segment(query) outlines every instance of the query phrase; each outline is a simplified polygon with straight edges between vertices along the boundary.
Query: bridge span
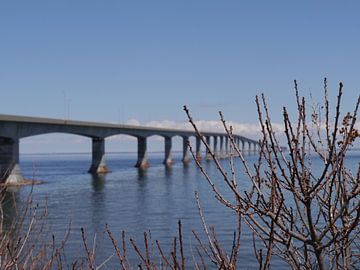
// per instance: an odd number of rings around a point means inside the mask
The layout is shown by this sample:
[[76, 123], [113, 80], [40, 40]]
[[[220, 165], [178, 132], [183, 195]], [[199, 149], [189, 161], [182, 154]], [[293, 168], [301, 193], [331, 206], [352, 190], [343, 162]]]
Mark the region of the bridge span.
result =
[[[171, 156], [172, 144], [172, 138], [176, 136], [182, 137], [183, 141], [183, 155], [182, 160], [185, 164], [190, 162], [188, 143], [191, 136], [196, 137], [196, 157], [201, 160], [201, 141], [194, 131], [151, 127], [92, 122], [56, 119], [33, 117], [9, 115], [4, 115], [0, 114], [0, 183], [13, 184], [21, 184], [24, 180], [21, 174], [19, 163], [19, 143], [20, 139], [31, 136], [52, 133], [66, 133], [84, 136], [92, 139], [92, 162], [89, 169], [89, 173], [105, 173], [109, 171], [106, 164], [105, 155], [105, 139], [110, 136], [123, 134], [132, 136], [137, 138], [137, 161], [135, 166], [139, 168], [146, 168], [149, 166], [147, 158], [147, 138], [156, 135], [160, 136], [164, 138], [164, 165], [171, 165], [173, 161]], [[211, 136], [213, 143], [213, 152], [221, 158], [227, 157], [229, 151], [229, 144], [227, 135], [223, 133], [200, 131], [210, 146]], [[244, 150], [255, 151], [258, 146], [258, 141], [238, 135], [234, 135], [235, 142]], [[206, 153], [206, 159], [211, 159], [210, 153]]]

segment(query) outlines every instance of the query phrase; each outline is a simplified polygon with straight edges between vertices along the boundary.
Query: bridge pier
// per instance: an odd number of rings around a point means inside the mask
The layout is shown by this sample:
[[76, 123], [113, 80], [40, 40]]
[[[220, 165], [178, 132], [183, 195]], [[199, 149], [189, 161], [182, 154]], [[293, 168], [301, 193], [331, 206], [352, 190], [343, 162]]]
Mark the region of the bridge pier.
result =
[[108, 168], [106, 164], [105, 155], [105, 138], [96, 137], [92, 139], [92, 163], [89, 170], [87, 171], [90, 173], [98, 173], [100, 174], [109, 172]]
[[[207, 160], [211, 160], [212, 158], [212, 157], [209, 150], [207, 148], [206, 151], [206, 155], [205, 159]], [[205, 137], [207, 145], [210, 147], [211, 147], [210, 142], [210, 136], [207, 136]]]
[[218, 146], [218, 138], [217, 136], [213, 136], [213, 152], [215, 157], [218, 158], [218, 148], [217, 150]]
[[189, 137], [183, 137], [183, 156], [182, 161], [185, 165], [189, 163], [190, 163], [189, 152]]
[[252, 142], [248, 142], [249, 148], [249, 155], [253, 154], [253, 143]]
[[220, 136], [220, 140], [219, 153], [221, 159], [225, 158], [224, 149], [224, 137], [222, 136]]
[[196, 159], [197, 161], [201, 161], [202, 158], [201, 153], [201, 141], [200, 137], [196, 137]]
[[25, 182], [24, 178], [21, 174], [19, 163], [19, 139], [15, 138], [0, 138], [0, 182], [11, 185], [19, 185]]
[[229, 138], [227, 137], [225, 137], [225, 156], [226, 158], [229, 157]]
[[173, 165], [172, 164], [173, 162], [171, 153], [172, 145], [172, 138], [170, 137], [164, 137], [165, 139], [165, 155], [163, 163], [164, 164], [167, 166]]
[[252, 151], [253, 149], [253, 154], [256, 154], [257, 153], [257, 149], [258, 145], [257, 143], [253, 142], [253, 147]]
[[147, 160], [147, 138], [145, 137], [137, 137], [138, 143], [138, 157], [137, 162], [135, 166], [136, 167], [141, 169], [145, 169], [149, 167], [149, 164]]

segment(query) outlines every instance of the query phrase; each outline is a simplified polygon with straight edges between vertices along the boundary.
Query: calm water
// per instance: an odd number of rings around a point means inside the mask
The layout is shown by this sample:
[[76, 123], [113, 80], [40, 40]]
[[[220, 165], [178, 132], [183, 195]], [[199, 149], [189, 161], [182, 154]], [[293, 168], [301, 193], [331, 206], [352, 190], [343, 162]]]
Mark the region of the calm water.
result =
[[[81, 239], [80, 227], [84, 227], [91, 243], [93, 235], [97, 234], [97, 245], [96, 260], [98, 264], [115, 252], [104, 230], [106, 222], [118, 240], [122, 230], [126, 231], [128, 237], [133, 237], [141, 246], [144, 232], [150, 230], [153, 240], [158, 239], [165, 251], [170, 251], [172, 238], [177, 235], [177, 220], [182, 219], [188, 268], [193, 268], [193, 261], [190, 254], [191, 247], [197, 244], [191, 232], [194, 229], [202, 233], [200, 221], [193, 193], [198, 190], [208, 225], [214, 225], [224, 247], [231, 248], [233, 232], [236, 227], [235, 217], [234, 213], [218, 203], [194, 162], [185, 167], [180, 161], [180, 156], [174, 155], [175, 163], [170, 169], [161, 164], [164, 154], [150, 154], [149, 159], [151, 166], [147, 171], [143, 172], [133, 167], [137, 157], [133, 154], [111, 154], [107, 156], [108, 165], [112, 172], [103, 177], [95, 177], [87, 173], [90, 163], [90, 154], [70, 155], [21, 155], [21, 162], [22, 172], [26, 177], [40, 179], [46, 182], [34, 187], [33, 195], [34, 201], [43, 204], [47, 198], [49, 212], [48, 223], [60, 242], [70, 222], [72, 229], [67, 245], [68, 261], [85, 255]], [[243, 230], [241, 252], [239, 260], [242, 267], [246, 269], [252, 269], [255, 265], [252, 246], [252, 237], [248, 230]], [[221, 178], [217, 173], [215, 165], [211, 162], [203, 162], [210, 175], [214, 176], [222, 190], [226, 190]], [[19, 202], [29, 194], [31, 187], [24, 187], [14, 191], [15, 196]], [[109, 261], [106, 268], [111, 269], [117, 268], [119, 262], [114, 258]], [[359, 156], [355, 154], [350, 157], [351, 162], [356, 166], [359, 160]], [[273, 264], [274, 269], [288, 268], [275, 260]], [[131, 261], [134, 265], [139, 261], [134, 253], [129, 253]], [[256, 160], [256, 156], [247, 156], [250, 162]], [[240, 172], [240, 177], [244, 185], [247, 181]], [[224, 167], [228, 164], [228, 160], [223, 160]]]

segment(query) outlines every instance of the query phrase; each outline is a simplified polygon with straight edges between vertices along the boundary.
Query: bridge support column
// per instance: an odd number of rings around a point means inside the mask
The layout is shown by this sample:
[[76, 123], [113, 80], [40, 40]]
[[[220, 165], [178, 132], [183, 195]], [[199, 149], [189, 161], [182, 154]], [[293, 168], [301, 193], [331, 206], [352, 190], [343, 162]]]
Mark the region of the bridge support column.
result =
[[225, 157], [229, 157], [229, 138], [227, 137], [225, 137]]
[[0, 138], [0, 182], [11, 185], [22, 185], [25, 181], [21, 173], [19, 163], [19, 139], [15, 138]]
[[[212, 157], [209, 150], [207, 148], [206, 151], [206, 155], [205, 159], [207, 160], [211, 160], [212, 158]], [[211, 147], [210, 142], [210, 136], [206, 136], [205, 139], [206, 137], [206, 143], [207, 143], [209, 147]]]
[[149, 167], [149, 164], [147, 160], [147, 138], [145, 137], [138, 137], [138, 157], [137, 162], [135, 166], [136, 167], [143, 169], [145, 169]]
[[225, 158], [224, 151], [224, 137], [222, 136], [220, 136], [220, 144], [219, 149], [220, 147], [219, 152], [219, 154], [221, 159]]
[[241, 145], [242, 143], [241, 148], [241, 150], [244, 154], [245, 148], [245, 141], [243, 140], [241, 140]]
[[255, 155], [258, 151], [258, 145], [255, 141], [253, 144], [253, 152]]
[[215, 136], [213, 138], [213, 152], [216, 158], [218, 158], [218, 138], [219, 137]]
[[200, 137], [196, 137], [196, 160], [199, 161], [202, 159], [201, 152], [201, 141]]
[[187, 137], [183, 137], [183, 156], [182, 161], [185, 165], [186, 164], [190, 163], [189, 152], [189, 138]]
[[105, 140], [104, 138], [94, 137], [96, 138], [92, 138], [92, 163], [90, 168], [88, 172], [96, 174], [97, 173], [101, 174], [103, 173], [107, 173], [109, 172], [108, 168], [106, 164], [105, 155]]
[[165, 155], [163, 163], [164, 164], [167, 166], [170, 166], [173, 162], [171, 153], [172, 145], [172, 138], [170, 137], [164, 137], [165, 139]]

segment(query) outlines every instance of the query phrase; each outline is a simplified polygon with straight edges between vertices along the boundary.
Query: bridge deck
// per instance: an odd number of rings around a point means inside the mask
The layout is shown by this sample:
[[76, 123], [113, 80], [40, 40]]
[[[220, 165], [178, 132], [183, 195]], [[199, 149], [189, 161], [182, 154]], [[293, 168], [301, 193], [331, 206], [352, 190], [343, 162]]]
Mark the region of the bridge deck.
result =
[[[57, 119], [35, 117], [8, 115], [0, 115], [0, 182], [4, 182], [8, 184], [20, 184], [25, 182], [21, 175], [19, 163], [19, 140], [25, 137], [51, 133], [64, 133], [75, 134], [92, 138], [92, 161], [89, 172], [94, 173], [106, 173], [108, 170], [105, 159], [105, 139], [110, 136], [124, 134], [136, 137], [138, 141], [138, 158], [135, 166], [141, 168], [147, 168], [149, 165], [147, 159], [147, 138], [154, 135], [158, 135], [164, 137], [164, 165], [172, 165], [171, 149], [172, 147], [172, 137], [180, 135], [183, 139], [183, 161], [185, 164], [190, 161], [189, 156], [189, 137], [193, 136], [196, 137], [196, 160], [201, 159], [201, 138], [197, 136], [194, 130], [184, 130], [142, 126], [137, 126], [108, 123], [103, 123]], [[210, 138], [213, 137], [213, 143], [212, 150], [207, 147], [206, 159], [210, 160], [212, 156], [210, 152], [215, 156], [222, 158], [229, 155], [229, 141], [226, 133], [202, 131], [201, 135], [205, 137], [207, 146], [210, 147]], [[248, 146], [248, 151], [255, 150], [258, 142], [239, 135], [234, 135], [234, 144], [240, 146], [240, 141], [244, 150], [246, 142]], [[220, 138], [220, 142], [218, 146], [218, 138]]]
[[[32, 124], [37, 125], [35, 126], [43, 125], [44, 129], [44, 134], [52, 132], [53, 127], [59, 127], [64, 126], [64, 133], [73, 133], [73, 132], [69, 131], [69, 127], [80, 128], [86, 128], [107, 129], [111, 131], [109, 136], [117, 134], [125, 134], [137, 136], [140, 133], [144, 132], [145, 137], [154, 135], [167, 136], [196, 136], [195, 131], [190, 128], [187, 130], [154, 127], [144, 126], [129, 125], [110, 123], [105, 123], [85, 121], [69, 120], [49, 118], [35, 117], [11, 115], [0, 114], [0, 123], [12, 123], [25, 124], [28, 126]], [[203, 136], [226, 136], [225, 132], [200, 131]], [[257, 141], [238, 135], [234, 134], [234, 136], [251, 143], [257, 143]], [[37, 132], [32, 135], [38, 135], [38, 130]], [[1, 126], [0, 128], [0, 137], [1, 135]], [[29, 134], [25, 136], [31, 136], [32, 134]], [[74, 132], [76, 135], [79, 132]], [[62, 132], [60, 130], [56, 132]], [[81, 135], [86, 135], [86, 134], [79, 134]], [[88, 136], [92, 137], [94, 136], [90, 135]]]

